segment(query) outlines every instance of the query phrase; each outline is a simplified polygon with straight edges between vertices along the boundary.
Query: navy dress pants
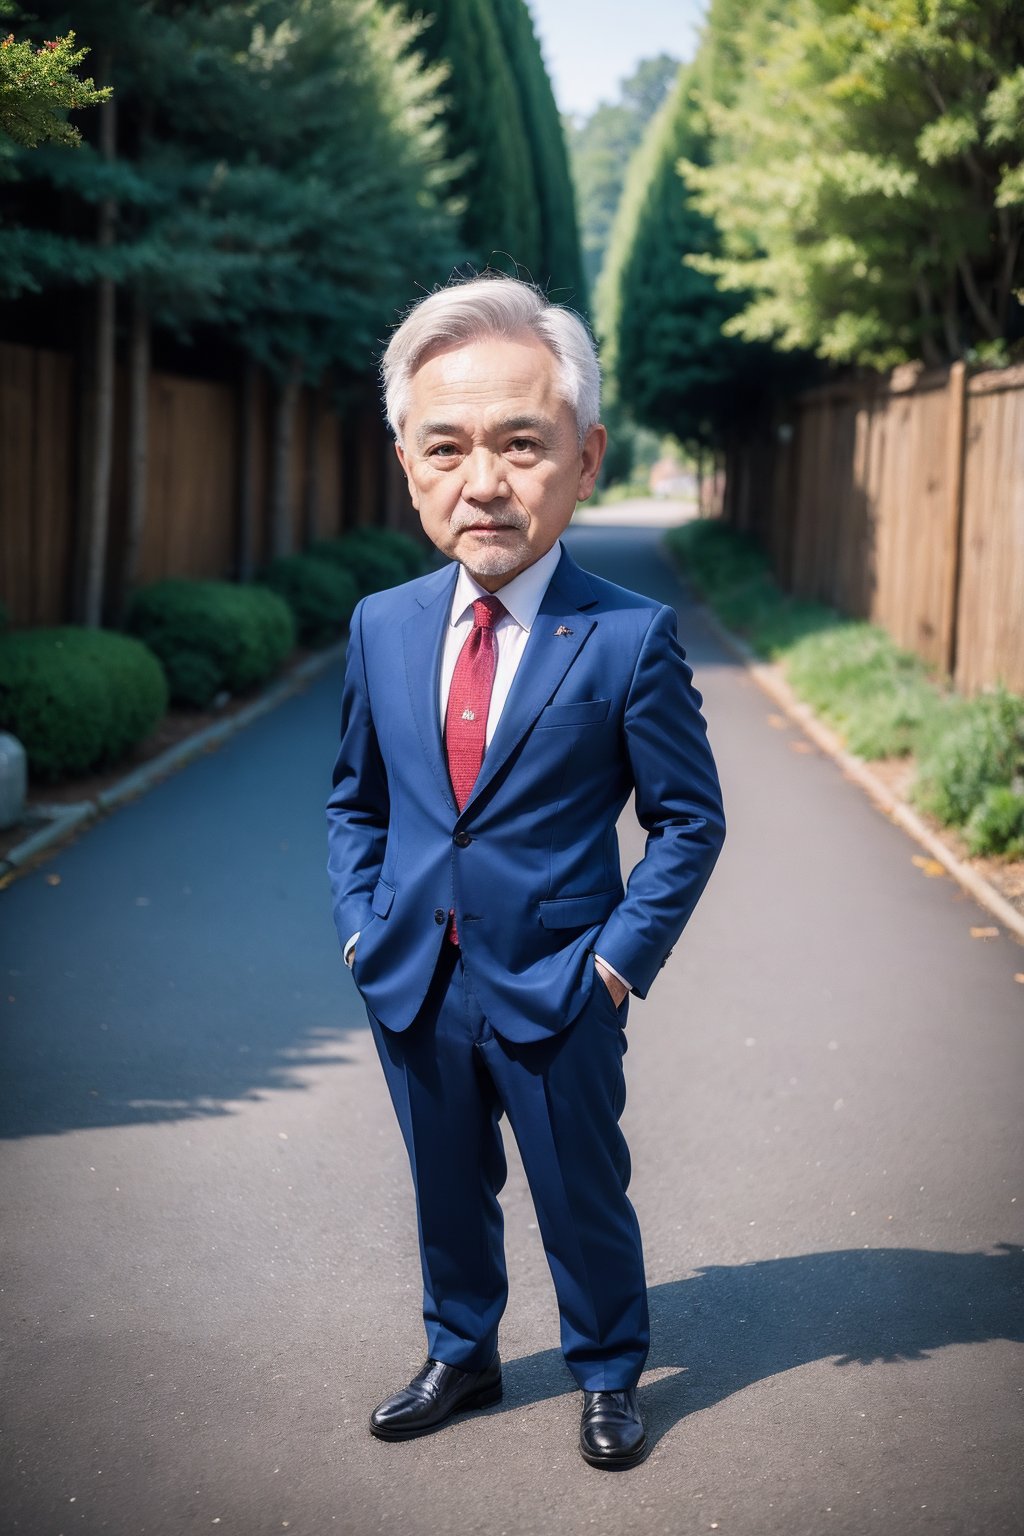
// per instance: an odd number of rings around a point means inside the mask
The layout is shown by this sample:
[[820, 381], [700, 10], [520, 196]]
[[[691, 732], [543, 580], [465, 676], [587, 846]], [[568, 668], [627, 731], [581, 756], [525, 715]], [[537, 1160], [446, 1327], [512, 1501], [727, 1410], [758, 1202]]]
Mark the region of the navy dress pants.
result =
[[483, 1015], [458, 949], [446, 944], [422, 1011], [407, 1032], [390, 1032], [370, 1014], [370, 1023], [410, 1160], [416, 1198], [424, 1289], [424, 1318], [430, 1357], [470, 1371], [484, 1369], [494, 1354], [508, 1290], [499, 1197], [507, 1173], [499, 1122], [506, 1113], [524, 1164], [557, 1296], [565, 1361], [584, 1390], [619, 1390], [637, 1384], [650, 1345], [647, 1300], [639, 1225], [627, 1193], [631, 1160], [618, 1122], [625, 1104], [624, 1056], [626, 1000], [619, 1011], [597, 973], [582, 1014], [549, 1041], [517, 1045], [496, 1035]]

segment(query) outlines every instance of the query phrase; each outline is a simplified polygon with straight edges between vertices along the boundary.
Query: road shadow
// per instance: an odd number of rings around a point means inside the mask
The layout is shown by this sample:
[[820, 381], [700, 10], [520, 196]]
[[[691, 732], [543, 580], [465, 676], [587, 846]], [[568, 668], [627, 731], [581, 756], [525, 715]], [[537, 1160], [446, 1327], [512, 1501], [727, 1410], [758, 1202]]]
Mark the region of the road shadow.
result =
[[[896, 1248], [844, 1250], [700, 1269], [690, 1277], [650, 1288], [652, 1346], [647, 1369], [670, 1372], [640, 1389], [650, 1438], [654, 1443], [681, 1420], [706, 1409], [753, 1384], [815, 1361], [829, 1360], [838, 1368], [928, 1360], [934, 1351], [953, 1345], [1002, 1340], [1024, 1343], [1024, 1247], [1001, 1243], [993, 1253], [955, 1253]], [[505, 1362], [505, 1409], [515, 1409], [574, 1389], [558, 1350], [551, 1350]]]

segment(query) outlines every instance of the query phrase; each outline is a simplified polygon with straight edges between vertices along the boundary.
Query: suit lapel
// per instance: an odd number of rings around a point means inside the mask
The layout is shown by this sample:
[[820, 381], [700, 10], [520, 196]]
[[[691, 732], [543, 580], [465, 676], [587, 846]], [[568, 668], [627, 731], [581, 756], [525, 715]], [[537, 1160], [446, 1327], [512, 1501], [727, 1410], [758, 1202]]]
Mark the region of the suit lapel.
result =
[[[480, 794], [487, 788], [553, 695], [597, 622], [580, 612], [598, 601], [586, 576], [563, 548], [562, 556], [544, 596], [497, 727], [463, 814], [469, 811]], [[435, 685], [434, 698], [435, 714], [437, 690]]]
[[405, 665], [411, 705], [424, 753], [446, 801], [454, 811], [455, 804], [441, 738], [438, 706], [442, 649], [458, 568], [453, 565], [436, 579], [430, 577], [422, 594], [416, 594], [422, 609], [406, 620], [403, 629]]

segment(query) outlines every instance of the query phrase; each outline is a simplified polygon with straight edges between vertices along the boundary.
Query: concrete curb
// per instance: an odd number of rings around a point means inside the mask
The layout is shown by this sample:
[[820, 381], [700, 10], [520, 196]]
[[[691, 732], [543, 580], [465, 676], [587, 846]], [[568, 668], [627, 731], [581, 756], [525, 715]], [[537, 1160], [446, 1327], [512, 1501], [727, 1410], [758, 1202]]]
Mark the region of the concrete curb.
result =
[[21, 871], [39, 855], [58, 845], [73, 833], [129, 800], [136, 798], [205, 752], [220, 745], [300, 691], [307, 683], [340, 662], [347, 643], [343, 640], [303, 661], [284, 679], [270, 686], [259, 697], [230, 717], [215, 722], [172, 746], [157, 757], [125, 775], [93, 799], [54, 809], [53, 820], [10, 850], [0, 862], [0, 881]]
[[892, 793], [866, 762], [848, 753], [835, 733], [822, 723], [808, 706], [800, 701], [776, 669], [758, 659], [750, 648], [723, 625], [707, 604], [698, 603], [701, 615], [722, 645], [743, 664], [761, 689], [828, 756], [842, 769], [844, 775], [863, 789], [880, 809], [900, 826], [970, 894], [1024, 944], [1024, 918], [985, 878], [950, 851], [914, 810]]

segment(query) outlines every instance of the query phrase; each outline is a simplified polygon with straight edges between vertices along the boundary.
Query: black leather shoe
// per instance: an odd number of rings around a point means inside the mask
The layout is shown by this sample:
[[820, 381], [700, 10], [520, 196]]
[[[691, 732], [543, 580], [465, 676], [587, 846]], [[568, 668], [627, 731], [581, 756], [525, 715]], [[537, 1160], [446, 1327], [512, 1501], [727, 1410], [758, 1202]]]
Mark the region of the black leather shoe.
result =
[[480, 1372], [468, 1372], [442, 1362], [429, 1359], [408, 1386], [383, 1402], [375, 1409], [370, 1419], [370, 1431], [379, 1438], [393, 1440], [412, 1438], [437, 1428], [457, 1413], [494, 1404], [502, 1398], [501, 1364], [496, 1353], [490, 1365]]
[[636, 1388], [615, 1391], [585, 1391], [580, 1433], [580, 1452], [589, 1465], [605, 1468], [620, 1468], [634, 1465], [642, 1459], [647, 1449], [646, 1431], [638, 1409]]

